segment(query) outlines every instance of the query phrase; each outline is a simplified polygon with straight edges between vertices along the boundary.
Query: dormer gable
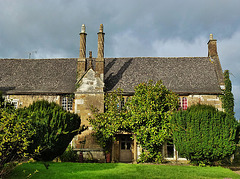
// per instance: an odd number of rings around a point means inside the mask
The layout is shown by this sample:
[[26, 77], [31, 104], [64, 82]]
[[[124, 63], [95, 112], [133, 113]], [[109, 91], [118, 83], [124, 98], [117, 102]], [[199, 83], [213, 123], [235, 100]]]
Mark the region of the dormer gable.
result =
[[96, 76], [96, 72], [91, 68], [90, 67], [87, 71], [79, 81], [77, 84], [76, 94], [77, 93], [103, 93], [104, 83], [100, 78]]

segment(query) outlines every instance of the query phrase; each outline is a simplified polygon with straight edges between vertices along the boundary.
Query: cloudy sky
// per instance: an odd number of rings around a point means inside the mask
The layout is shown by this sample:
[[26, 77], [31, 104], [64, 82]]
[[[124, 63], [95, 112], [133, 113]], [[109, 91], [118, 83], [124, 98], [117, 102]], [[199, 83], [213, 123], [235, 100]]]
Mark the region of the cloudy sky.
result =
[[0, 0], [0, 58], [28, 58], [31, 51], [32, 53], [32, 58], [43, 58], [78, 57], [79, 53], [79, 33], [82, 24], [86, 24], [87, 32], [87, 51], [92, 50], [95, 57], [97, 53], [97, 34], [100, 23], [104, 24], [105, 38], [105, 57], [126, 57], [149, 56], [159, 57], [178, 56], [207, 56], [207, 43], [209, 39], [209, 34], [213, 34], [218, 43], [218, 51], [223, 70], [230, 70], [235, 100], [235, 110], [237, 119], [240, 119], [240, 13], [239, 9], [240, 5], [240, 0], [180, 0], [123, 0], [119, 1], [113, 0], [56, 0], [52, 1], [46, 0]]

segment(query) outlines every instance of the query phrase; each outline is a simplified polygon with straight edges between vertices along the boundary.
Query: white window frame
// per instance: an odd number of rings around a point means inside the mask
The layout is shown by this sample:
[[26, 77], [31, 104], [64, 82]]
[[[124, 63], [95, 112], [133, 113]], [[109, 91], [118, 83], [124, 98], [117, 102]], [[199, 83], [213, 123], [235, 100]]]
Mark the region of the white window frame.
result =
[[[175, 144], [173, 144], [173, 150], [174, 154], [172, 158], [168, 157], [164, 158], [167, 160], [188, 160], [185, 158], [179, 158], [178, 153], [178, 152], [175, 147]], [[166, 149], [167, 149], [167, 142], [163, 145], [166, 145]], [[168, 151], [164, 151], [166, 152]]]
[[73, 109], [73, 98], [68, 97], [64, 96], [63, 95], [61, 102], [61, 104], [64, 110], [68, 111], [72, 111]]

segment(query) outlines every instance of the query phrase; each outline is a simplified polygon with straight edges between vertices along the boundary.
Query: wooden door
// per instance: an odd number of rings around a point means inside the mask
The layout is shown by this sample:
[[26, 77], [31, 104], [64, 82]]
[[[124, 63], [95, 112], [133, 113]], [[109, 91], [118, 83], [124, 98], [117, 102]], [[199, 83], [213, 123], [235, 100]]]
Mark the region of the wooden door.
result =
[[133, 142], [131, 138], [129, 137], [132, 135], [123, 135], [122, 137], [121, 135], [120, 142], [120, 162], [132, 162], [132, 144]]

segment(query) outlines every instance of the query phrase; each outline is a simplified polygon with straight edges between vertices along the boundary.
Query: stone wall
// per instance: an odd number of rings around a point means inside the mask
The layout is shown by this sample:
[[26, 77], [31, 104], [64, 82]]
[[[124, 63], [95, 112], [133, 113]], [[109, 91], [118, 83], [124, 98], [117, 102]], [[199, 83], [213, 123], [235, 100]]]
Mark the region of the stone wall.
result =
[[16, 106], [21, 108], [23, 107], [27, 107], [35, 101], [42, 100], [46, 100], [50, 102], [54, 102], [60, 105], [61, 103], [61, 99], [59, 95], [8, 95], [7, 94], [6, 99], [10, 101], [17, 102], [18, 106]]
[[[220, 95], [191, 95], [187, 96], [184, 97], [187, 97], [188, 101], [188, 107], [189, 107], [194, 104], [202, 104], [211, 105], [218, 109], [218, 110], [223, 111], [222, 104], [222, 102], [219, 96]], [[182, 97], [184, 96], [179, 96]]]
[[103, 90], [104, 84], [100, 77], [96, 75], [96, 72], [92, 69], [90, 68], [85, 74], [82, 78], [79, 83], [79, 86], [75, 94], [75, 101], [74, 105], [75, 113], [79, 115], [81, 119], [81, 125], [87, 126], [89, 128], [80, 134], [74, 137], [73, 141], [73, 145], [75, 149], [83, 150], [87, 149], [92, 152], [98, 150], [98, 154], [101, 148], [98, 144], [95, 138], [92, 134], [93, 134], [93, 132], [92, 128], [89, 123], [88, 118], [93, 117], [94, 117], [92, 113], [92, 108], [97, 108], [100, 112], [104, 112], [104, 94]]

